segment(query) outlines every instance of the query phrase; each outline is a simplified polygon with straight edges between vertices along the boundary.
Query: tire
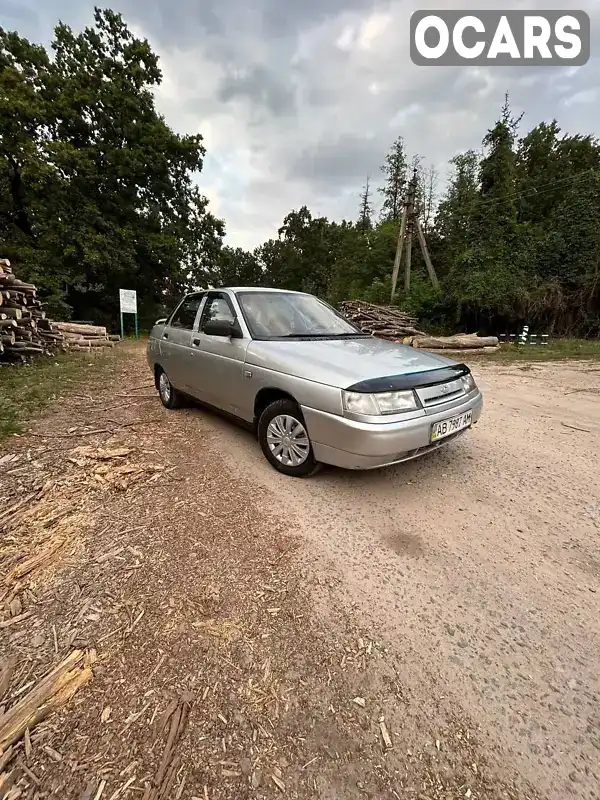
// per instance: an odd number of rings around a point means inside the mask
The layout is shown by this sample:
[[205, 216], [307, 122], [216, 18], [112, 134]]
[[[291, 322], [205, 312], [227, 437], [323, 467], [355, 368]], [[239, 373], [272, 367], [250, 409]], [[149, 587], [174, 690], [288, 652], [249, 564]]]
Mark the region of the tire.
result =
[[[258, 438], [264, 456], [275, 469], [283, 474], [294, 477], [308, 477], [319, 471], [321, 465], [315, 460], [312, 445], [310, 441], [301, 410], [295, 402], [287, 399], [282, 399], [272, 402], [260, 415], [257, 428]], [[296, 441], [295, 447], [286, 447], [285, 442]], [[278, 446], [278, 440], [281, 440], [281, 446]]]
[[170, 382], [165, 371], [161, 369], [157, 375], [157, 387], [160, 399], [164, 407], [171, 410], [181, 407], [183, 399], [181, 393], [174, 388]]

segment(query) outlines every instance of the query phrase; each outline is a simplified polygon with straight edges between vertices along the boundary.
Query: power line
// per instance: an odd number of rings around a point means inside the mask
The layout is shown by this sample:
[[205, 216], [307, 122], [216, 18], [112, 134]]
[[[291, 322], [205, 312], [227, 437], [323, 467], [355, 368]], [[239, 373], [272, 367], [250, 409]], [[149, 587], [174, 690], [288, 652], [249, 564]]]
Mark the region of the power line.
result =
[[[593, 173], [600, 173], [600, 169], [596, 168], [590, 168], [590, 169], [569, 177], [542, 184], [537, 188], [527, 192], [508, 194], [500, 198], [496, 198], [489, 200], [478, 200], [477, 206], [491, 205], [511, 199], [519, 199], [551, 193], [556, 186], [569, 182], [574, 183], [588, 176]], [[544, 191], [539, 191], [539, 189], [548, 186], [553, 187]]]

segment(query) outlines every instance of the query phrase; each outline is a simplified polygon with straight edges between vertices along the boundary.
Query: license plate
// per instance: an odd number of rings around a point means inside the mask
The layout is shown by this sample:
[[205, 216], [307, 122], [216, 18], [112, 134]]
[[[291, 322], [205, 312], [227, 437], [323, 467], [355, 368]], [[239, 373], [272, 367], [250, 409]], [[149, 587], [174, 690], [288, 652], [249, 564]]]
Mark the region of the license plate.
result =
[[468, 411], [458, 416], [435, 423], [432, 427], [431, 436], [431, 442], [435, 442], [452, 435], [462, 430], [471, 426], [472, 422], [472, 411]]

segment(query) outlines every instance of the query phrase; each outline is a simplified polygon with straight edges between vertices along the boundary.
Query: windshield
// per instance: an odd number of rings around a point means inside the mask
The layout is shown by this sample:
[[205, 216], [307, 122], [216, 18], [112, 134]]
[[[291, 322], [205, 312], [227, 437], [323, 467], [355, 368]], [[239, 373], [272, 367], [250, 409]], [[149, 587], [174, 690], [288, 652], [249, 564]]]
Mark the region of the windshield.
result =
[[365, 335], [330, 307], [312, 295], [281, 292], [239, 292], [237, 296], [252, 336], [256, 339], [285, 338], [310, 338], [355, 337]]

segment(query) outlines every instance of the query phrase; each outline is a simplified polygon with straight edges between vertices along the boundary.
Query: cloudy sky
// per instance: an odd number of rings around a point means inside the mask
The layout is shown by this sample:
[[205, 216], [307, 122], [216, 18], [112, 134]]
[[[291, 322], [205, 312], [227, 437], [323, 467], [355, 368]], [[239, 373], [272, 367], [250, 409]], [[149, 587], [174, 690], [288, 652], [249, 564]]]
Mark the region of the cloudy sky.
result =
[[[517, 113], [525, 112], [523, 130], [555, 117], [565, 132], [600, 133], [600, 0], [560, 0], [556, 2], [489, 2], [482, 0], [173, 0], [117, 0], [105, 4], [122, 13], [132, 29], [149, 40], [161, 59], [164, 81], [157, 94], [158, 106], [176, 131], [203, 134], [208, 154], [199, 182], [215, 213], [226, 220], [229, 243], [250, 248], [275, 234], [286, 212], [305, 204], [314, 212], [336, 219], [356, 217], [359, 193], [367, 175], [377, 183], [383, 158], [394, 138], [403, 135], [409, 153], [419, 152], [426, 166], [436, 166], [444, 176], [448, 159], [460, 151], [477, 146], [497, 116], [507, 90]], [[592, 60], [578, 69], [519, 67], [466, 68], [415, 67], [409, 57], [409, 18], [414, 9], [451, 9], [512, 8], [583, 9], [592, 16]], [[76, 29], [91, 23], [93, 3], [86, 0], [0, 0], [0, 24], [46, 45], [59, 18]]]

